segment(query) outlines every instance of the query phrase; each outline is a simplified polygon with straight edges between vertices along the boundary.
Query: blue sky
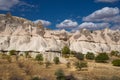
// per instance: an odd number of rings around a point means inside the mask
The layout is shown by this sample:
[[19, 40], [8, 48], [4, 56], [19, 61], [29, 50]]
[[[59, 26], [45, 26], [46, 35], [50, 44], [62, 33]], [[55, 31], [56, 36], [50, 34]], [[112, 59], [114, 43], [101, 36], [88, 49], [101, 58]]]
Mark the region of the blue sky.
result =
[[39, 20], [42, 21], [43, 25], [46, 27], [53, 29], [63, 29], [72, 30], [76, 30], [80, 28], [97, 29], [102, 29], [106, 27], [109, 27], [113, 29], [120, 29], [120, 0], [0, 0], [0, 13], [2, 14], [6, 14], [7, 12], [11, 12], [12, 15], [26, 18], [32, 21], [38, 22]]

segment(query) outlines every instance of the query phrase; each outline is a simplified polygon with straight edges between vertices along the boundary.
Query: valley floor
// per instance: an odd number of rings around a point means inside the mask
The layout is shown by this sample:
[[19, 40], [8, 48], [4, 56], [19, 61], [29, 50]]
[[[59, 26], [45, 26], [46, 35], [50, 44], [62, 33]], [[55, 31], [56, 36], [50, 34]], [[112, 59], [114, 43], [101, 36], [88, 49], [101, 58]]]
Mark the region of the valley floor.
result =
[[[119, 80], [118, 78], [120, 74], [120, 67], [115, 67], [111, 65], [113, 64], [109, 63], [96, 63], [93, 61], [87, 61], [88, 63], [88, 68], [81, 69], [83, 70], [81, 71], [77, 71], [73, 65], [69, 68], [66, 67], [66, 64], [60, 64], [56, 65], [52, 63], [47, 69], [45, 66], [45, 64], [41, 63], [41, 64], [34, 60], [35, 59], [30, 58], [26, 58], [22, 56], [19, 57], [17, 61], [16, 62], [15, 56], [12, 56], [12, 62], [8, 62], [8, 60], [0, 58], [0, 80], [31, 80], [31, 78], [35, 76], [40, 76], [38, 77], [44, 78], [48, 80], [56, 80], [55, 71], [58, 69], [62, 69], [66, 75], [70, 75], [71, 73], [75, 78], [76, 76], [77, 80], [110, 80], [110, 78], [116, 78], [111, 80]], [[73, 63], [75, 59], [73, 58], [70, 59], [71, 63], [71, 64]]]

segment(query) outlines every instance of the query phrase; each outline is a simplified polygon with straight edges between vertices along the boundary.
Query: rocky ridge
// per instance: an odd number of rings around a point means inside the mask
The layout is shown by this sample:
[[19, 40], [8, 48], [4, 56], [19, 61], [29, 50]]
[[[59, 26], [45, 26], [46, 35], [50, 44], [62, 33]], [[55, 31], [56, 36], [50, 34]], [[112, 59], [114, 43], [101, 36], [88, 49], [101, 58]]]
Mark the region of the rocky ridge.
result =
[[108, 52], [114, 50], [120, 51], [120, 31], [118, 30], [111, 30], [107, 28], [103, 30], [90, 31], [86, 29], [84, 29], [77, 31], [73, 33], [68, 32], [64, 30], [51, 30], [44, 28], [40, 22], [36, 24], [31, 21], [27, 20], [23, 18], [13, 16], [6, 14], [7, 15], [1, 14], [0, 15], [0, 50], [3, 51], [15, 50], [18, 51], [27, 51], [44, 52], [54, 52], [59, 51], [66, 45], [68, 45], [72, 51], [80, 52], [84, 53], [89, 52], [97, 53], [98, 52]]

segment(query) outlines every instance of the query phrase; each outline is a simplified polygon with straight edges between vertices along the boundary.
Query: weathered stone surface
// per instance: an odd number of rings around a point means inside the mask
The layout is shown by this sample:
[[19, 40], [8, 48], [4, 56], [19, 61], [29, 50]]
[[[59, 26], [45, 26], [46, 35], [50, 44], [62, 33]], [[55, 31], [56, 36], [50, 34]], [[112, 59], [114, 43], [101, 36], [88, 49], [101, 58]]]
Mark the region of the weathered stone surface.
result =
[[72, 51], [83, 52], [81, 53], [91, 52], [95, 52], [93, 53], [100, 52], [108, 52], [112, 50], [115, 50], [120, 51], [120, 31], [116, 30], [105, 29], [103, 30], [99, 30], [91, 32], [89, 30], [83, 29], [79, 31], [74, 32], [76, 33], [71, 33], [64, 30], [49, 30], [44, 28], [41, 23], [36, 24], [28, 20], [21, 18], [13, 16], [8, 16], [1, 14], [0, 17], [0, 50], [4, 50], [7, 51], [11, 50], [24, 51], [31, 51], [44, 52], [48, 51], [50, 52], [59, 51], [66, 45], [68, 45]]

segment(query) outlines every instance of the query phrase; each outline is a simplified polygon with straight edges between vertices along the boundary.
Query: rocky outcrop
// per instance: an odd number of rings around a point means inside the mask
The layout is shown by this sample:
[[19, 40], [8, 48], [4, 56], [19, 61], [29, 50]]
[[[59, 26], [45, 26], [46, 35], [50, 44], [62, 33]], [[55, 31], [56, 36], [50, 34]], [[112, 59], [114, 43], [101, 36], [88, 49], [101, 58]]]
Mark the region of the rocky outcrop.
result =
[[5, 15], [1, 14], [0, 17], [0, 50], [5, 51], [13, 50], [20, 51], [27, 51], [44, 52], [60, 52], [61, 49], [66, 45], [68, 45], [72, 51], [83, 52], [81, 53], [91, 52], [95, 52], [93, 53], [100, 52], [108, 52], [112, 50], [115, 50], [120, 51], [120, 31], [116, 30], [116, 31], [108, 29], [93, 31], [92, 32], [88, 30], [84, 29], [74, 32], [76, 33], [71, 33], [64, 30], [49, 30], [44, 28], [40, 22], [36, 24], [28, 20], [21, 18], [18, 17]]

